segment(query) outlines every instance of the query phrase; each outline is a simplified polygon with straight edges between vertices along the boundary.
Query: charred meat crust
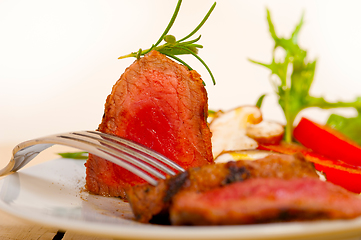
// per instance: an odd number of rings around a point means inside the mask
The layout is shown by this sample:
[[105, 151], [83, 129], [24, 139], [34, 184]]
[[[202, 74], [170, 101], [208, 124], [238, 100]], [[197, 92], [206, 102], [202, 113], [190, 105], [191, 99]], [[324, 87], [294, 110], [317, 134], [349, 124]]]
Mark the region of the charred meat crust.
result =
[[183, 186], [186, 180], [189, 179], [189, 173], [186, 171], [179, 174], [172, 178], [170, 178], [167, 185], [168, 185], [168, 190], [167, 190], [164, 198], [163, 201], [164, 202], [166, 203], [170, 201], [174, 195], [178, 193], [178, 192]]
[[131, 187], [127, 189], [126, 193], [136, 219], [141, 222], [148, 222], [154, 217], [159, 215], [166, 216], [168, 212], [174, 196], [184, 192], [203, 192], [237, 182], [252, 178], [265, 178], [272, 177], [288, 179], [298, 177], [302, 178], [304, 177], [319, 178], [312, 164], [306, 161], [299, 155], [292, 156], [288, 155], [274, 154], [258, 160], [252, 161], [233, 161], [221, 164], [208, 165], [200, 167], [190, 168], [186, 172], [159, 182], [158, 186], [143, 185]]
[[156, 188], [152, 186], [147, 184], [136, 185], [131, 187], [126, 188], [126, 192], [127, 196], [126, 196], [133, 211], [136, 220], [140, 222], [148, 222], [156, 215], [165, 215], [168, 213], [164, 209], [169, 209], [169, 202], [165, 204], [164, 200], [166, 193], [167, 186], [165, 181], [160, 181]]

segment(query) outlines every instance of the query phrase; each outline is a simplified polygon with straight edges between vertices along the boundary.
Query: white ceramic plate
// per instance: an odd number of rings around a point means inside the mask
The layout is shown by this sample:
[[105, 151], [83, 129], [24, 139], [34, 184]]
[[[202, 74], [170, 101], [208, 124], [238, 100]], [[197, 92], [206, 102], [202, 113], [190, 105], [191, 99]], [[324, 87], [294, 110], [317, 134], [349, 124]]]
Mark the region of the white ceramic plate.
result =
[[18, 217], [44, 225], [87, 234], [117, 238], [134, 239], [254, 239], [262, 240], [277, 239], [340, 239], [351, 238], [360, 239], [361, 233], [361, 218], [345, 221], [323, 221], [299, 223], [265, 224], [242, 226], [208, 227], [174, 226], [163, 226], [138, 223], [132, 220], [133, 216], [128, 204], [116, 198], [111, 198], [89, 195], [84, 189], [85, 179], [84, 181], [85, 172], [84, 161], [68, 159], [57, 159], [22, 170], [0, 180], [0, 209]]

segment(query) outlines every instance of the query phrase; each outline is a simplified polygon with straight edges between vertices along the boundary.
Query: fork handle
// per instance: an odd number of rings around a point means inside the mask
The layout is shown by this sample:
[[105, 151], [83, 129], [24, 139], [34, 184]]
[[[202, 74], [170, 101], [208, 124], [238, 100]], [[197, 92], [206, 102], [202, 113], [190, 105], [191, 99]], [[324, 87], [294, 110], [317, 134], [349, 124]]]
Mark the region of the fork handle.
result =
[[[20, 144], [16, 146], [13, 150], [13, 155], [8, 164], [5, 168], [1, 169], [0, 170], [0, 176], [4, 176], [16, 171], [20, 169], [24, 166], [34, 158], [41, 152], [46, 149], [54, 145], [55, 144], [46, 143], [40, 144], [36, 143], [32, 143], [32, 141], [28, 141]], [[34, 144], [36, 145], [31, 145]]]

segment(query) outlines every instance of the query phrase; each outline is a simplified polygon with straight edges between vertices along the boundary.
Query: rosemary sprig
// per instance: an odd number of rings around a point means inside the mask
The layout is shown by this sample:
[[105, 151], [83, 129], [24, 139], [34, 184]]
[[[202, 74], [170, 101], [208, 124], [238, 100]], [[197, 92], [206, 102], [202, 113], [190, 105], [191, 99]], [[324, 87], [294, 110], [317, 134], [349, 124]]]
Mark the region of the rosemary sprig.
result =
[[[177, 41], [173, 35], [168, 35], [169, 31], [173, 25], [180, 9], [181, 4], [183, 0], [178, 0], [177, 5], [170, 21], [168, 25], [163, 33], [156, 43], [151, 46], [151, 48], [144, 50], [140, 49], [136, 52], [131, 53], [120, 57], [117, 59], [122, 59], [130, 57], [134, 57], [138, 59], [142, 56], [153, 50], [155, 50], [179, 62], [184, 65], [190, 70], [193, 70], [188, 64], [178, 57], [176, 55], [190, 54], [197, 58], [207, 70], [211, 77], [212, 81], [214, 85], [216, 84], [215, 79], [211, 71], [207, 65], [198, 55], [198, 49], [203, 48], [203, 46], [195, 43], [201, 38], [201, 35], [195, 39], [189, 41], [185, 41], [194, 35], [204, 24], [216, 6], [216, 1], [210, 8], [206, 15], [194, 30], [186, 36], [181, 39]], [[158, 45], [164, 40], [165, 43], [161, 45]]]

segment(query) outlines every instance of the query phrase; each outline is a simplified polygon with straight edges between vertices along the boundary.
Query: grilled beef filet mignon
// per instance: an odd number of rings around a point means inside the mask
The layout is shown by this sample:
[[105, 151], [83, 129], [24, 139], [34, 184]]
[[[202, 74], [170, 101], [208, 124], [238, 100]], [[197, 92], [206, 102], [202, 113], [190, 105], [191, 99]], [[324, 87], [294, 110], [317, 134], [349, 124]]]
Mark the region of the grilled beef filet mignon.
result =
[[278, 178], [255, 178], [240, 182], [235, 183], [203, 193], [191, 192], [184, 192], [174, 197], [170, 210], [170, 217], [172, 225], [224, 225], [243, 224], [266, 223], [272, 222], [297, 221], [328, 219], [350, 219], [361, 215], [361, 199], [357, 195], [329, 182], [321, 181], [315, 178], [295, 178], [286, 180]]
[[307, 177], [312, 178], [319, 178], [312, 164], [304, 160], [302, 155], [294, 155], [272, 154], [262, 159], [251, 161], [233, 161], [225, 163], [214, 164], [200, 167], [191, 168], [184, 172], [177, 175], [161, 181], [156, 187], [146, 184], [138, 185], [127, 189], [127, 196], [136, 220], [142, 222], [157, 222], [166, 223], [169, 219], [169, 209], [175, 196], [184, 192], [203, 192], [237, 182], [252, 178], [280, 178], [284, 179], [301, 178]]
[[[101, 132], [117, 135], [135, 141], [155, 150], [171, 159], [186, 169], [190, 167], [201, 166], [213, 162], [211, 147], [211, 134], [206, 121], [208, 113], [207, 94], [199, 74], [195, 70], [190, 71], [184, 66], [173, 61], [156, 51], [152, 51], [132, 64], [122, 75], [113, 87], [111, 94], [107, 97], [103, 119], [98, 129]], [[128, 171], [90, 153], [86, 166], [86, 189], [95, 194], [125, 197], [124, 187], [145, 182]]]

